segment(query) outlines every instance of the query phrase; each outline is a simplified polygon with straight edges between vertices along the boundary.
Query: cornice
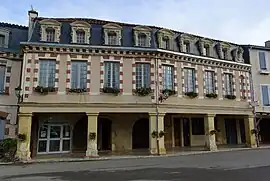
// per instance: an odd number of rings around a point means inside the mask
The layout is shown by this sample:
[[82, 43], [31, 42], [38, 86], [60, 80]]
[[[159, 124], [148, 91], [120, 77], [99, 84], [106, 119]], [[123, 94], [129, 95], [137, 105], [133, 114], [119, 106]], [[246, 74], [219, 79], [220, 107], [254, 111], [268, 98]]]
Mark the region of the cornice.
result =
[[217, 67], [246, 71], [250, 71], [251, 64], [242, 63], [225, 60], [195, 55], [172, 51], [160, 49], [147, 48], [131, 47], [123, 47], [101, 46], [77, 45], [67, 45], [46, 43], [40, 44], [41, 43], [34, 44], [36, 43], [21, 43], [24, 45], [23, 50], [26, 53], [48, 53], [71, 54], [80, 54], [84, 55], [85, 54], [95, 56], [101, 56], [106, 55], [115, 56], [132, 57], [130, 58], [139, 57], [155, 58], [162, 59], [171, 60], [190, 63], [199, 64]]

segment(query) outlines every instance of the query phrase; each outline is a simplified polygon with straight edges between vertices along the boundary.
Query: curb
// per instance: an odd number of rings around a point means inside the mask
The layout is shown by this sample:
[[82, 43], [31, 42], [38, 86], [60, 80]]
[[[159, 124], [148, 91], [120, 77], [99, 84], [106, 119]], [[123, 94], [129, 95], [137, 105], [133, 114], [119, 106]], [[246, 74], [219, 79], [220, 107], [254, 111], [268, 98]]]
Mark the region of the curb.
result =
[[214, 151], [200, 151], [188, 152], [184, 152], [172, 153], [164, 155], [154, 155], [134, 156], [113, 156], [109, 157], [89, 158], [69, 158], [57, 159], [47, 160], [45, 159], [25, 161], [15, 163], [11, 162], [0, 162], [0, 166], [9, 165], [22, 165], [38, 163], [40, 164], [43, 163], [50, 163], [69, 162], [77, 162], [96, 161], [102, 161], [113, 160], [132, 159], [137, 159], [154, 158], [158, 158], [173, 157], [182, 156], [201, 155], [215, 153], [229, 152], [236, 151], [244, 151], [253, 150], [270, 149], [270, 146], [262, 146], [264, 147], [252, 148], [238, 148], [226, 149]]

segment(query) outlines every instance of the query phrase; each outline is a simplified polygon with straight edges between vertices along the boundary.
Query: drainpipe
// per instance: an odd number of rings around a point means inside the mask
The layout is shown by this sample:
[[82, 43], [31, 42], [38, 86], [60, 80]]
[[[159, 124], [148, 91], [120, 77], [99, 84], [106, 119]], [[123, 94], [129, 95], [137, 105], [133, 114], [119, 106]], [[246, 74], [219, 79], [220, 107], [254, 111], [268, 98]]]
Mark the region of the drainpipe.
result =
[[[256, 120], [256, 109], [255, 100], [254, 91], [255, 93], [254, 88], [252, 74], [252, 65], [251, 61], [250, 60], [251, 67], [250, 72], [249, 70], [250, 80], [251, 98], [251, 101], [252, 111], [254, 118], [253, 117], [254, 124], [256, 129], [259, 130], [258, 127], [259, 126]], [[256, 137], [256, 141], [257, 147], [261, 146], [259, 144], [259, 133], [258, 131], [255, 135]], [[249, 49], [249, 61], [250, 59], [251, 60], [250, 56], [252, 48], [254, 47], [252, 45]]]
[[[158, 59], [156, 55], [155, 62], [155, 90], [156, 88], [155, 94], [155, 98], [156, 102], [155, 103], [156, 119], [156, 129], [157, 133], [159, 129], [158, 125], [159, 113], [158, 107], [159, 101], [159, 91], [160, 93], [159, 88], [159, 72]], [[157, 135], [156, 139], [157, 149], [157, 155], [160, 155], [160, 150], [159, 139]]]

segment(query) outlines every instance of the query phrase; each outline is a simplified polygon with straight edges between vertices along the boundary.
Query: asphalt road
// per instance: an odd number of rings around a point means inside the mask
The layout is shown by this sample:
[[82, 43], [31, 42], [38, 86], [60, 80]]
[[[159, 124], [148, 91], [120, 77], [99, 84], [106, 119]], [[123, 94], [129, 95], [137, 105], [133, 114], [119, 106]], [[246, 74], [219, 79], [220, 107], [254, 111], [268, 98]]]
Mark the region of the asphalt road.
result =
[[56, 163], [36, 164], [12, 166], [0, 166], [0, 180], [3, 181], [93, 181], [163, 181], [177, 180], [182, 181], [244, 181], [270, 181], [270, 149], [262, 149], [260, 150], [252, 150], [238, 151], [214, 153], [199, 155], [180, 156], [152, 158], [132, 159], [127, 159], [103, 161], [77, 162], [63, 163]]

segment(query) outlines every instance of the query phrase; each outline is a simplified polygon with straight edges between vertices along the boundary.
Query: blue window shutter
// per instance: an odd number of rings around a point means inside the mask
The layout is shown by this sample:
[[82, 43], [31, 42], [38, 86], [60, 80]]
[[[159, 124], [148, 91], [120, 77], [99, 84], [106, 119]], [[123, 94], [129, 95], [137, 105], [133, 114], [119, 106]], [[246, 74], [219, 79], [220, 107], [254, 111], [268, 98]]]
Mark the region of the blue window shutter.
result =
[[268, 106], [269, 104], [269, 95], [268, 86], [265, 85], [261, 87], [262, 93], [262, 101], [263, 105]]
[[266, 61], [265, 52], [259, 52], [259, 57], [260, 69], [263, 70], [267, 70], [266, 63]]

